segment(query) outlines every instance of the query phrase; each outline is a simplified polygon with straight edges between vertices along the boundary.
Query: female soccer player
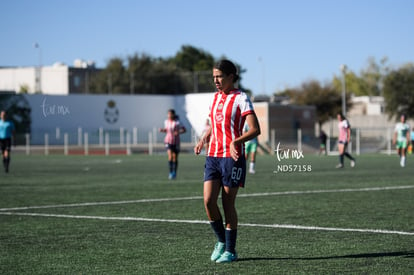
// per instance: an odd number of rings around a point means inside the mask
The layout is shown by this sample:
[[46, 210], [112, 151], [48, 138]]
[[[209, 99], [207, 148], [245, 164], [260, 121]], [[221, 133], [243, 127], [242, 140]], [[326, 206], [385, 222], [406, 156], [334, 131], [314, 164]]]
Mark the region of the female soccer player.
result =
[[178, 162], [178, 155], [180, 151], [180, 134], [186, 133], [186, 128], [180, 124], [180, 123], [174, 109], [170, 109], [168, 112], [168, 116], [164, 123], [164, 128], [158, 129], [162, 132], [167, 133], [164, 140], [168, 155], [169, 175], [168, 179], [175, 179], [177, 174]]
[[[204, 177], [204, 204], [208, 218], [218, 240], [210, 259], [218, 263], [237, 261], [236, 244], [238, 219], [235, 207], [235, 200], [239, 187], [245, 187], [246, 165], [244, 142], [257, 137], [260, 133], [260, 127], [250, 99], [245, 93], [235, 87], [235, 83], [239, 78], [236, 67], [231, 61], [222, 60], [213, 67], [213, 78], [217, 89], [212, 102], [209, 115], [211, 123], [211, 129], [205, 133], [194, 149], [195, 154], [200, 154], [205, 142], [209, 140], [209, 147], [206, 158]], [[222, 203], [225, 217], [225, 228], [217, 201], [221, 190]], [[246, 121], [249, 127], [248, 132], [243, 132], [243, 126]]]
[[[254, 138], [250, 140], [245, 143], [245, 150], [246, 160], [249, 160], [250, 157], [249, 169], [249, 173], [251, 174], [255, 174], [255, 167], [257, 150], [258, 144], [258, 140], [256, 136], [255, 138]], [[247, 124], [245, 124], [244, 129], [245, 132], [249, 131], [247, 130], [249, 129]]]
[[343, 168], [344, 166], [344, 156], [345, 156], [350, 159], [350, 166], [353, 167], [355, 166], [355, 160], [347, 151], [347, 147], [350, 140], [351, 134], [351, 129], [350, 125], [348, 121], [343, 114], [339, 113], [337, 114], [338, 124], [339, 135], [338, 139], [339, 161], [340, 161], [336, 168]]
[[393, 143], [396, 147], [398, 154], [400, 157], [400, 165], [401, 167], [405, 167], [406, 154], [407, 153], [408, 143], [410, 140], [410, 126], [406, 121], [406, 116], [407, 115], [403, 114], [400, 117], [400, 122], [397, 123], [395, 127], [393, 139]]
[[0, 112], [0, 146], [2, 153], [2, 155], [3, 165], [6, 173], [10, 172], [9, 171], [10, 159], [10, 155], [12, 142], [12, 138], [15, 138], [15, 127], [12, 121], [8, 121], [6, 111], [4, 111], [4, 110]]

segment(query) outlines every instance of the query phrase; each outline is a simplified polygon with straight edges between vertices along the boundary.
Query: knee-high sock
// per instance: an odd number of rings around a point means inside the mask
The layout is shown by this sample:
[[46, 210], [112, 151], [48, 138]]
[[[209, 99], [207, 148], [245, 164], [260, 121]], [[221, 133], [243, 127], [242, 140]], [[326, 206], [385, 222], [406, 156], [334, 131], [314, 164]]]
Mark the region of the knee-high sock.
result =
[[221, 220], [215, 221], [211, 221], [210, 224], [219, 242], [226, 243], [226, 236], [224, 227], [222, 218]]
[[173, 160], [172, 165], [172, 171], [176, 173], [177, 171], [178, 164], [178, 160], [177, 160], [174, 162]]
[[230, 229], [226, 228], [225, 232], [226, 238], [226, 251], [233, 253], [237, 252], [235, 251], [237, 236], [237, 229]]
[[345, 152], [344, 155], [351, 160], [355, 160], [354, 159], [348, 152]]
[[6, 157], [3, 159], [4, 166], [6, 170], [7, 171], [8, 171], [10, 160], [10, 156]]

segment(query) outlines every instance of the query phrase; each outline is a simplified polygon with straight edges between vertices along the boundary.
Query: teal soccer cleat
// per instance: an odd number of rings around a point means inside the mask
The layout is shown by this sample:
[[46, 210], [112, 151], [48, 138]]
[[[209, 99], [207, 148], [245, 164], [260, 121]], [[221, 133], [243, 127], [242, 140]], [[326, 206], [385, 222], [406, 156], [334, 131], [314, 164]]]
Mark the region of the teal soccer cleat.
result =
[[219, 242], [218, 241], [215, 245], [215, 247], [213, 253], [211, 255], [211, 261], [215, 261], [219, 259], [222, 255], [224, 253], [225, 247], [225, 243]]
[[216, 260], [216, 263], [223, 263], [232, 262], [237, 260], [237, 253], [233, 253], [226, 251]]

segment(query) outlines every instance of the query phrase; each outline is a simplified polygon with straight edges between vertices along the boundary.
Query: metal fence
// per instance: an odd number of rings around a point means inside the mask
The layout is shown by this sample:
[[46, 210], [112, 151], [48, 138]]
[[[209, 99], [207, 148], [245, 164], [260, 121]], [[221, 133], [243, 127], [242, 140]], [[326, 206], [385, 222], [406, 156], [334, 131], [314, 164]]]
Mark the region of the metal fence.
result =
[[[122, 128], [116, 129], [106, 129], [102, 128], [92, 129], [85, 129], [81, 128], [73, 129], [63, 129], [57, 128], [53, 130], [38, 129], [30, 134], [21, 135], [18, 140], [20, 140], [19, 149], [27, 154], [37, 153], [48, 154], [52, 153], [69, 155], [72, 154], [103, 154], [107, 155], [114, 154], [124, 154], [143, 153], [152, 154], [165, 152], [163, 139], [164, 140], [165, 135], [156, 128], [146, 130], [137, 128], [129, 129]], [[294, 149], [302, 151], [305, 153], [319, 153], [320, 141], [318, 135], [307, 133], [302, 133], [302, 130], [292, 131], [292, 129], [272, 129], [270, 132], [269, 142], [261, 143], [259, 153], [269, 154], [273, 154], [278, 147], [283, 146], [284, 149]], [[389, 128], [358, 128], [352, 130], [352, 140], [348, 147], [348, 150], [357, 154], [372, 153], [393, 153], [392, 137], [393, 133], [393, 129]], [[181, 148], [183, 152], [192, 152], [193, 148], [199, 138], [193, 128], [180, 136], [181, 142]], [[337, 154], [337, 135], [332, 131], [328, 136], [326, 149], [328, 154]]]
[[[104, 155], [117, 154], [147, 153], [151, 154], [165, 151], [163, 142], [165, 134], [159, 132], [158, 128], [154, 128], [149, 130], [141, 130], [137, 128], [127, 129], [123, 128], [115, 129], [106, 129], [102, 128], [92, 129], [85, 129], [81, 128], [73, 129], [65, 129], [57, 128], [53, 130], [48, 129], [38, 129], [30, 134], [25, 134], [24, 137], [20, 136], [18, 140], [24, 140], [19, 148], [28, 154], [37, 153], [42, 153], [46, 154], [55, 153], [62, 153], [66, 155], [75, 154], [106, 154]], [[184, 150], [188, 150], [189, 147], [193, 147], [194, 141], [196, 138], [195, 131], [191, 129], [180, 136]]]
[[[395, 148], [392, 142], [394, 132], [394, 128], [386, 127], [380, 127], [376, 128], [358, 128], [352, 129], [351, 137], [351, 141], [348, 147], [348, 150], [357, 154], [376, 153], [380, 153], [391, 154], [395, 153]], [[334, 152], [337, 150], [337, 137], [334, 136], [331, 140], [330, 144], [331, 146], [329, 151]]]

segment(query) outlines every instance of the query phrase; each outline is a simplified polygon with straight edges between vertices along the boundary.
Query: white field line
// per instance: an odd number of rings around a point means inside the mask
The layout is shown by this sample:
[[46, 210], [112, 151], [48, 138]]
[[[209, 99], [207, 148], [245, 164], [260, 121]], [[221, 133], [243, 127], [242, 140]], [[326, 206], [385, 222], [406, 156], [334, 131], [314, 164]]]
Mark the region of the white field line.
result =
[[201, 199], [204, 197], [198, 196], [191, 197], [185, 197], [169, 198], [147, 199], [120, 201], [96, 202], [65, 204], [50, 205], [36, 206], [18, 207], [12, 208], [0, 208], [0, 214], [2, 210], [3, 211], [13, 211], [24, 210], [37, 209], [60, 208], [81, 207], [85, 206], [89, 206], [112, 205], [130, 204], [139, 203], [158, 202], [171, 201], [175, 201], [192, 200]]
[[[199, 224], [208, 224], [208, 221], [194, 220], [187, 220], [165, 219], [146, 218], [132, 217], [111, 217], [95, 216], [73, 215], [56, 214], [36, 213], [8, 212], [0, 212], [0, 215], [23, 216], [49, 217], [56, 218], [84, 219], [104, 220], [127, 221], [133, 221], [156, 222], [176, 223]], [[294, 229], [301, 230], [324, 231], [354, 232], [367, 233], [385, 234], [408, 235], [414, 236], [414, 232], [409, 232], [389, 230], [369, 229], [336, 228], [323, 227], [311, 226], [291, 225], [285, 224], [248, 224], [240, 223], [239, 226], [254, 227], [273, 228]]]
[[[163, 198], [131, 200], [123, 201], [94, 202], [81, 203], [65, 204], [50, 205], [36, 206], [16, 207], [12, 208], [0, 208], [0, 214], [2, 210], [3, 211], [13, 211], [26, 210], [37, 209], [60, 208], [78, 207], [89, 206], [112, 205], [143, 203], [156, 202], [173, 201], [194, 200], [198, 200], [204, 198], [201, 196], [192, 196], [190, 197]], [[312, 194], [325, 193], [357, 192], [383, 191], [390, 190], [406, 189], [410, 189], [414, 188], [414, 185], [408, 185], [404, 186], [375, 187], [367, 188], [345, 189], [318, 190], [274, 192], [264, 193], [240, 194], [237, 196], [246, 198], [250, 197], [269, 196], [292, 195]]]

